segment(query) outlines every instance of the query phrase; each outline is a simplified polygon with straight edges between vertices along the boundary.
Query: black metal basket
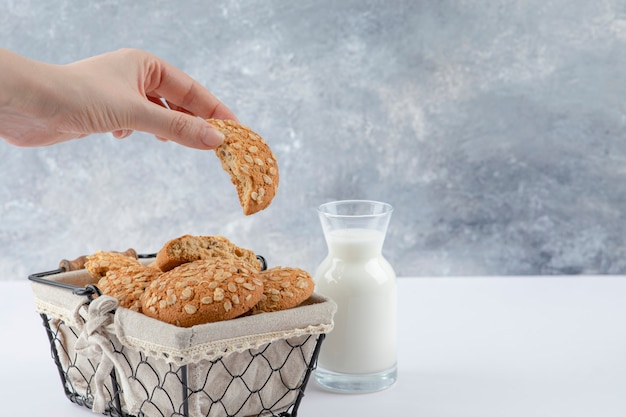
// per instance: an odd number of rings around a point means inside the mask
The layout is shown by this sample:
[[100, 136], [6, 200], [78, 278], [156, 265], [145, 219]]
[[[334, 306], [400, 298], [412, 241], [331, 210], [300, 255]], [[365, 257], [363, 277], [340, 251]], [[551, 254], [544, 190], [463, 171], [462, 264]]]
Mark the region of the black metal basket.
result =
[[[324, 333], [302, 335], [294, 338], [277, 340], [254, 349], [250, 349], [229, 355], [238, 355], [235, 359], [226, 360], [222, 357], [196, 364], [176, 365], [138, 351], [111, 340], [111, 346], [118, 362], [126, 368], [125, 373], [139, 389], [142, 398], [139, 410], [130, 415], [125, 406], [123, 385], [115, 367], [100, 392], [104, 392], [106, 405], [102, 414], [115, 417], [185, 417], [218, 416], [234, 417], [254, 415], [292, 417], [296, 416], [312, 371], [314, 370], [321, 345], [325, 337]], [[92, 409], [94, 403], [95, 377], [100, 363], [84, 357], [73, 348], [79, 338], [79, 329], [48, 313], [40, 313], [50, 344], [51, 354], [58, 371], [66, 397], [76, 404]], [[60, 269], [30, 275], [29, 279], [36, 283], [49, 285], [69, 290], [77, 297], [86, 297], [89, 304], [98, 290], [94, 285], [80, 286], [53, 280], [53, 276], [67, 271]], [[295, 382], [284, 379], [283, 370], [286, 366], [302, 368], [303, 372]], [[217, 393], [213, 388], [218, 378], [220, 388]], [[154, 255], [139, 255], [147, 259]], [[239, 400], [233, 402], [233, 395]]]

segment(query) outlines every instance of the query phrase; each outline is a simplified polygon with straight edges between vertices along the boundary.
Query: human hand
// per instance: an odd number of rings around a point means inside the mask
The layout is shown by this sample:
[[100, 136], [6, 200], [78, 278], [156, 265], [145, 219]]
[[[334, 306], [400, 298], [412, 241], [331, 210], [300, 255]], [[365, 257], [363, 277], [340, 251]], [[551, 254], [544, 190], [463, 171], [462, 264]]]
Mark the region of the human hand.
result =
[[[0, 136], [19, 146], [43, 146], [86, 136], [93, 133], [112, 132], [116, 138], [126, 137], [136, 130], [152, 133], [160, 139], [174, 141], [182, 145], [199, 149], [213, 149], [223, 142], [223, 135], [203, 120], [207, 118], [238, 119], [227, 107], [197, 82], [183, 72], [152, 54], [137, 49], [123, 49], [65, 65], [51, 65], [30, 60], [0, 49], [1, 65], [0, 76]], [[169, 110], [161, 100], [167, 101]]]

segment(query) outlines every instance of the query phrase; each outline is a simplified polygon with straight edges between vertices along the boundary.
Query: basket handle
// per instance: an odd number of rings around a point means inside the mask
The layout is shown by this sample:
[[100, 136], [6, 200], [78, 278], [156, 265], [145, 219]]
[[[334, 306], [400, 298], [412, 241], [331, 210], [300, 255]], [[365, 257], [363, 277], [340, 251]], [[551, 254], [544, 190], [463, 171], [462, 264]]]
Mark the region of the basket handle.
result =
[[[78, 270], [83, 269], [87, 260], [87, 255], [83, 255], [73, 260], [68, 260], [64, 259], [59, 262], [59, 268], [64, 270], [65, 272]], [[127, 256], [136, 258], [138, 257], [137, 253], [134, 249], [130, 248], [123, 252], [117, 252], [113, 251], [113, 253], [120, 253]]]

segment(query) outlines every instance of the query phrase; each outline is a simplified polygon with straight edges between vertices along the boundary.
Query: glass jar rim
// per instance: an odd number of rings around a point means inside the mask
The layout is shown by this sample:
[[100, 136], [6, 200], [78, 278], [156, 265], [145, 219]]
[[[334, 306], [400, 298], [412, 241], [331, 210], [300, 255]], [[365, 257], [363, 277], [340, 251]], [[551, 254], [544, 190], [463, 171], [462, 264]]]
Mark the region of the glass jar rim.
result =
[[[373, 200], [369, 200], [350, 199], [346, 200], [342, 200], [330, 201], [320, 205], [317, 210], [317, 212], [326, 216], [339, 218], [344, 217], [375, 217], [388, 215], [393, 212], [393, 206], [389, 203]], [[349, 214], [335, 213], [328, 210], [329, 207], [348, 206], [351, 205], [376, 206], [381, 208], [381, 211], [369, 213]]]

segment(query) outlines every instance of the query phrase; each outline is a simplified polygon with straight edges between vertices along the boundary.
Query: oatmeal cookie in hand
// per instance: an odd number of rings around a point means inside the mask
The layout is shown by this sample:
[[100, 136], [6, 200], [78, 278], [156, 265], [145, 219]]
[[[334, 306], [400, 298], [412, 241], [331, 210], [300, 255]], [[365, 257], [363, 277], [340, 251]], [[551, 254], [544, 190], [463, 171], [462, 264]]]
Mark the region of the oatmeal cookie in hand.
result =
[[279, 175], [276, 157], [264, 139], [249, 128], [230, 120], [212, 119], [207, 119], [208, 122], [223, 133], [225, 137], [224, 142], [214, 150], [221, 162], [223, 169], [231, 176], [231, 182], [235, 185], [241, 205], [245, 215], [253, 214], [268, 207], [278, 191]]

